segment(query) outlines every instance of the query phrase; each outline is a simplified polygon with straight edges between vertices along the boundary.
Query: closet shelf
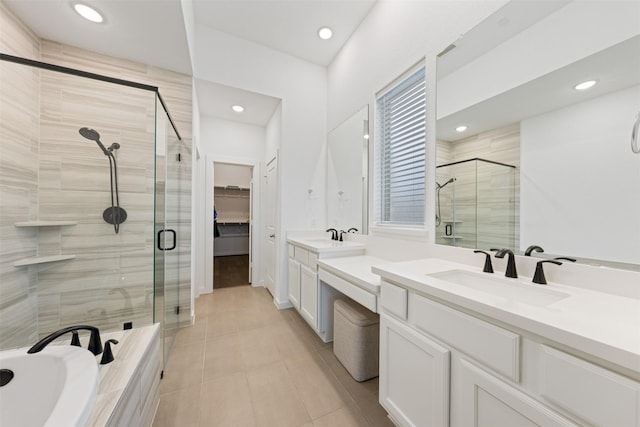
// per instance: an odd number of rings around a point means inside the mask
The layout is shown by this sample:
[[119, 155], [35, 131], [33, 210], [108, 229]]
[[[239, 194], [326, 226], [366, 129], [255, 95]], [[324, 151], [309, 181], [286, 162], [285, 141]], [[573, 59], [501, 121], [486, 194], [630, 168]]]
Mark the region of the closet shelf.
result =
[[73, 221], [36, 221], [27, 221], [14, 223], [15, 227], [41, 227], [62, 226], [66, 226], [77, 225], [77, 222]]
[[40, 264], [70, 260], [76, 258], [76, 255], [53, 255], [51, 256], [39, 256], [28, 258], [22, 259], [13, 263], [14, 267], [28, 266]]

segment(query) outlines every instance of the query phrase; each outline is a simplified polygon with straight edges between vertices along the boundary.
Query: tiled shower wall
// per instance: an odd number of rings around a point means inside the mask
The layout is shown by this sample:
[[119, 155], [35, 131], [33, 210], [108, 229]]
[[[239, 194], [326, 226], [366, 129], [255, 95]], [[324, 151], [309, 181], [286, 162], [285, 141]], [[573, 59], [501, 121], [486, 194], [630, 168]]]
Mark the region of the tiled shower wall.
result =
[[[519, 248], [519, 236], [520, 188], [519, 178], [520, 170], [520, 127], [518, 123], [478, 134], [453, 143], [437, 141], [437, 165], [445, 164], [475, 158], [481, 158], [515, 166], [514, 193], [506, 192], [502, 187], [507, 182], [506, 169], [488, 166], [479, 161], [478, 175], [472, 179], [461, 179], [456, 182], [456, 206], [459, 218], [478, 218], [477, 236], [470, 235], [476, 233], [475, 227], [470, 228], [463, 223], [459, 228], [464, 238], [461, 242], [461, 246], [486, 248], [494, 246], [507, 247], [512, 246], [504, 238], [505, 234], [502, 226], [505, 222], [505, 218], [513, 217], [514, 240], [515, 249]], [[451, 205], [449, 186], [441, 191], [441, 205], [442, 217], [447, 218]], [[444, 222], [436, 231], [436, 243], [450, 244], [450, 240], [444, 239]], [[478, 185], [478, 201], [475, 196], [475, 188], [476, 177]], [[442, 167], [435, 173], [439, 177]], [[506, 197], [513, 193], [513, 200]], [[461, 169], [470, 171], [469, 166]]]
[[[16, 347], [26, 342], [33, 342], [37, 337], [37, 301], [36, 274], [34, 270], [13, 267], [14, 261], [37, 255], [37, 236], [15, 227], [13, 223], [37, 219], [37, 202], [39, 116], [39, 88], [40, 70], [25, 72], [18, 66], [0, 61], [0, 344], [0, 348]], [[12, 16], [0, 1], [0, 52], [36, 60], [40, 60], [40, 40]]]
[[[135, 327], [151, 322], [153, 306], [154, 196], [154, 136], [155, 94], [149, 92], [47, 71], [37, 71], [25, 66], [2, 63], [2, 125], [0, 181], [2, 212], [0, 303], [0, 347], [8, 348], [25, 345], [61, 326], [80, 323], [94, 324], [105, 330], [121, 328], [124, 321], [133, 321]], [[2, 15], [2, 52], [137, 82], [158, 86], [182, 137], [180, 175], [181, 222], [178, 227], [180, 324], [189, 323], [190, 302], [191, 84], [189, 76], [110, 57], [36, 38], [0, 3]], [[105, 146], [118, 141], [122, 147], [117, 151], [120, 203], [130, 215], [116, 236], [112, 226], [102, 221], [102, 211], [110, 204], [109, 163], [95, 143], [83, 139], [77, 132], [83, 125], [98, 130]], [[15, 260], [32, 256], [60, 253], [77, 255], [75, 259], [38, 267], [12, 267]], [[76, 225], [17, 230], [15, 222], [38, 219], [74, 221]]]

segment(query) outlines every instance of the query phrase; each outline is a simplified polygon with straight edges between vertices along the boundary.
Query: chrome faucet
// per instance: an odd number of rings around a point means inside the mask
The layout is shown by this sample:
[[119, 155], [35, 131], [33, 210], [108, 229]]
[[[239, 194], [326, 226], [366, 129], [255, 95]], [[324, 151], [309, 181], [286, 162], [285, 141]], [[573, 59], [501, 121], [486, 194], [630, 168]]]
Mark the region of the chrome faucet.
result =
[[[91, 332], [88, 349], [90, 351], [95, 355], [102, 353], [103, 349], [98, 328], [92, 326], [82, 325], [75, 326], [71, 326], [52, 333], [39, 341], [30, 348], [27, 353], [31, 354], [40, 352], [49, 344], [56, 339], [63, 335], [80, 330], [87, 330]], [[72, 340], [72, 345], [75, 345], [79, 344], [76, 333]]]
[[515, 259], [514, 253], [509, 249], [500, 249], [495, 255], [496, 258], [504, 258], [504, 256], [508, 254], [508, 259], [506, 271], [504, 276], [511, 278], [516, 278], [518, 277], [516, 268]]

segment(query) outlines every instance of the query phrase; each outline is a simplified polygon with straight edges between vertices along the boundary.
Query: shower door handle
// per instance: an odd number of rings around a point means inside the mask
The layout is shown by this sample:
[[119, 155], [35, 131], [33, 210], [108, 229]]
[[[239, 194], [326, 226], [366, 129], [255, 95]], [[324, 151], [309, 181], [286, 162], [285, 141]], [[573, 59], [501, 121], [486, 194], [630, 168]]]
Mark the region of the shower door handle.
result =
[[[176, 248], [177, 240], [176, 234], [175, 230], [171, 229], [163, 229], [158, 231], [157, 236], [157, 246], [159, 250], [166, 251], [174, 250]], [[173, 242], [171, 247], [164, 247], [164, 245], [161, 245], [163, 233], [168, 232], [172, 233], [173, 237]]]

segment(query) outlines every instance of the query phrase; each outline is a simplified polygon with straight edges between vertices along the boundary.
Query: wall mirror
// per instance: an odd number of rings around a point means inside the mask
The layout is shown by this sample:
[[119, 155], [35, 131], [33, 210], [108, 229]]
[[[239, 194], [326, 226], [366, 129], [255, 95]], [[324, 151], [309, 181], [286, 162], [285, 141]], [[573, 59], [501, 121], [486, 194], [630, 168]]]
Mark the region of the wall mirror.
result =
[[443, 50], [438, 59], [437, 93], [436, 202], [436, 243], [486, 249], [496, 246], [514, 248], [521, 253], [530, 245], [540, 245], [545, 251], [534, 256], [572, 256], [580, 262], [640, 270], [640, 155], [633, 153], [630, 142], [633, 126], [640, 109], [640, 2], [560, 1], [536, 2], [512, 1]]
[[330, 132], [328, 136], [327, 187], [327, 215], [329, 227], [345, 231], [352, 227], [357, 229], [359, 233], [366, 234], [368, 221], [367, 214], [368, 141], [369, 131], [368, 116], [369, 112], [368, 105], [364, 107]]

